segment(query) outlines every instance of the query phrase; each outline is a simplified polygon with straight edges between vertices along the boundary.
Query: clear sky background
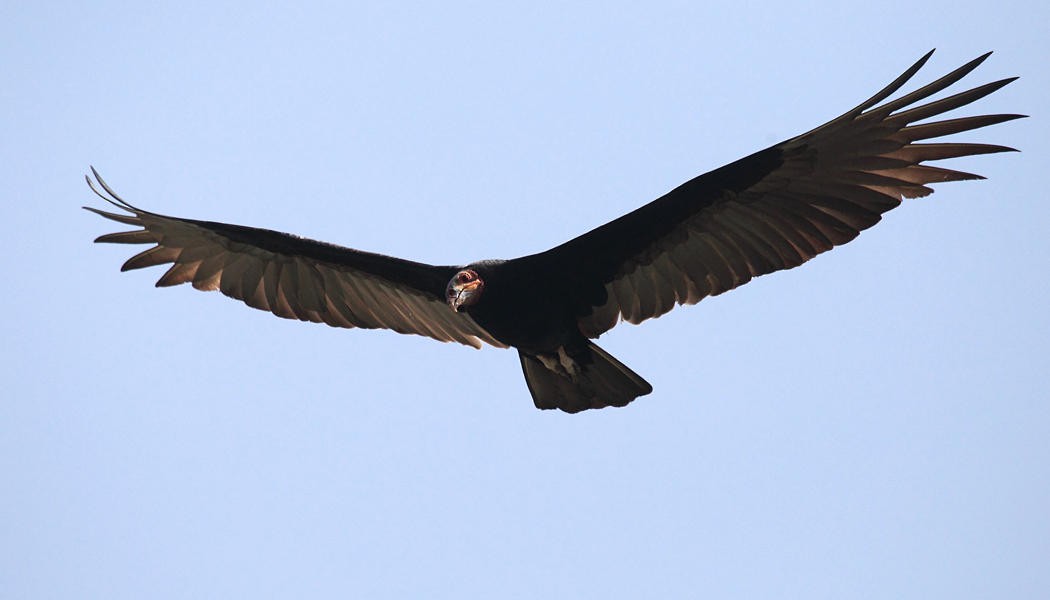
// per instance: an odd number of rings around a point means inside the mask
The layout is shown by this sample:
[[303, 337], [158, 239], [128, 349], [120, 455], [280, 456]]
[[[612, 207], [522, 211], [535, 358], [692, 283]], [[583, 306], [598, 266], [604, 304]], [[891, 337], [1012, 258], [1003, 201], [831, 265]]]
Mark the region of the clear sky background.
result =
[[[1045, 598], [1050, 591], [1050, 290], [1050, 207], [1045, 184], [1050, 158], [1047, 4], [1036, 2], [839, 3], [823, 7], [789, 3], [492, 4], [216, 3], [11, 3], [0, 20], [0, 150], [7, 229], [2, 240], [0, 466], [0, 596], [4, 598]], [[641, 205], [689, 178], [820, 124], [861, 102], [934, 46], [939, 49], [917, 80], [925, 83], [989, 49], [997, 52], [965, 82], [970, 86], [1018, 74], [1021, 80], [957, 114], [1020, 112], [1034, 117], [963, 135], [965, 140], [1012, 145], [1024, 152], [953, 161], [989, 181], [944, 184], [929, 198], [909, 201], [856, 241], [804, 265], [638, 326], [620, 325], [601, 344], [652, 383], [656, 390], [628, 407], [570, 415], [534, 409], [514, 352], [473, 349], [380, 331], [340, 330], [281, 319], [187, 287], [153, 289], [162, 270], [117, 272], [134, 248], [91, 244], [95, 236], [121, 229], [78, 208], [98, 204], [81, 179], [92, 163], [129, 202], [163, 213], [274, 228], [363, 249], [441, 264], [526, 254], [548, 248]]]

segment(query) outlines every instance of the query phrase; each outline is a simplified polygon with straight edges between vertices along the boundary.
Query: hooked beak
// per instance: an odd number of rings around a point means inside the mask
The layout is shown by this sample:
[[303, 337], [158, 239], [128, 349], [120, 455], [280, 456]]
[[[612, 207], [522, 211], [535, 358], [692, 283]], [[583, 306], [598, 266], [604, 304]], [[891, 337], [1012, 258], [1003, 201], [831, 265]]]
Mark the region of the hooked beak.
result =
[[477, 294], [479, 294], [481, 285], [479, 281], [475, 280], [464, 284], [454, 284], [450, 286], [447, 299], [449, 307], [455, 312], [460, 312], [461, 307], [469, 306], [475, 302]]
[[459, 308], [463, 301], [463, 290], [455, 290], [448, 300], [449, 305], [454, 312], [459, 312]]

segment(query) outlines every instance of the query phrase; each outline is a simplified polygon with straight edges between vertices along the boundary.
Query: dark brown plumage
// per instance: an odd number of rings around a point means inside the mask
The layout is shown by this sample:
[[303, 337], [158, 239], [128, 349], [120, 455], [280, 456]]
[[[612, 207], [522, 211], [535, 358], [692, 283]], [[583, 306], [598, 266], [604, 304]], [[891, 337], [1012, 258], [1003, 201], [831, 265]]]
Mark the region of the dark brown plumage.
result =
[[93, 169], [92, 191], [128, 214], [86, 209], [139, 230], [99, 236], [97, 242], [148, 244], [152, 247], [128, 259], [122, 270], [174, 263], [156, 284], [161, 287], [190, 282], [196, 289], [215, 290], [282, 317], [325, 323], [338, 327], [386, 328], [474, 346], [516, 347], [535, 406], [570, 411], [624, 405], [653, 390], [646, 381], [590, 341], [624, 320], [635, 323], [664, 314], [679, 304], [692, 304], [748, 282], [753, 277], [796, 266], [854, 238], [906, 198], [929, 195], [932, 183], [982, 178], [977, 175], [926, 165], [927, 161], [1013, 150], [1003, 146], [953, 142], [917, 143], [1022, 117], [1014, 114], [974, 116], [916, 124], [982, 98], [1014, 80], [1004, 79], [925, 104], [918, 104], [961, 79], [987, 58], [988, 53], [920, 89], [881, 105], [925, 64], [932, 51], [871, 99], [826, 124], [689, 181], [647, 205], [548, 251], [507, 261], [486, 261], [461, 267], [433, 266], [336, 246], [263, 229], [164, 216], [136, 208], [120, 199]]

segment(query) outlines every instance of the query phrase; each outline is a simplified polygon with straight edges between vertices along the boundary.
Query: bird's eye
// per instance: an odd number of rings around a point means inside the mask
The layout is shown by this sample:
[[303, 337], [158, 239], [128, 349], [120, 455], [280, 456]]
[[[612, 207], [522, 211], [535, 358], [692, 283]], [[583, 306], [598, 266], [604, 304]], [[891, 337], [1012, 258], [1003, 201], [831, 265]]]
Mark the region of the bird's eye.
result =
[[464, 271], [459, 273], [458, 279], [460, 283], [466, 283], [472, 281], [474, 278], [474, 274], [470, 272]]

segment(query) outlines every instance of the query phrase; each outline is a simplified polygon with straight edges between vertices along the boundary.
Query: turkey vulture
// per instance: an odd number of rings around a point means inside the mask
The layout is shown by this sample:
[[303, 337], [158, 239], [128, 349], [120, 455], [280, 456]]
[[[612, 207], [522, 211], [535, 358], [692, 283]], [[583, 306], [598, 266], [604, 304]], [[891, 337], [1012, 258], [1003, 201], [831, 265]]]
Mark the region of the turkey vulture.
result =
[[905, 199], [932, 193], [928, 184], [982, 178], [973, 174], [927, 165], [927, 161], [1009, 151], [1005, 146], [950, 142], [916, 143], [1020, 118], [1024, 115], [998, 114], [915, 123], [977, 101], [1017, 78], [1004, 79], [923, 104], [924, 100], [960, 80], [987, 58], [987, 53], [920, 89], [883, 104], [927, 62], [932, 50], [872, 98], [828, 123], [688, 181], [646, 205], [550, 250], [510, 260], [488, 260], [461, 266], [434, 266], [245, 226], [171, 217], [140, 209], [122, 200], [92, 168], [91, 190], [124, 212], [85, 208], [106, 218], [140, 229], [98, 236], [96, 242], [152, 245], [123, 264], [122, 271], [173, 263], [157, 282], [157, 287], [188, 283], [200, 290], [214, 290], [281, 317], [324, 323], [337, 327], [385, 328], [475, 346], [515, 347], [536, 408], [570, 412], [627, 404], [653, 390], [649, 383], [591, 341], [624, 320], [634, 324], [742, 285], [757, 276], [798, 266], [819, 254], [853, 239]]

